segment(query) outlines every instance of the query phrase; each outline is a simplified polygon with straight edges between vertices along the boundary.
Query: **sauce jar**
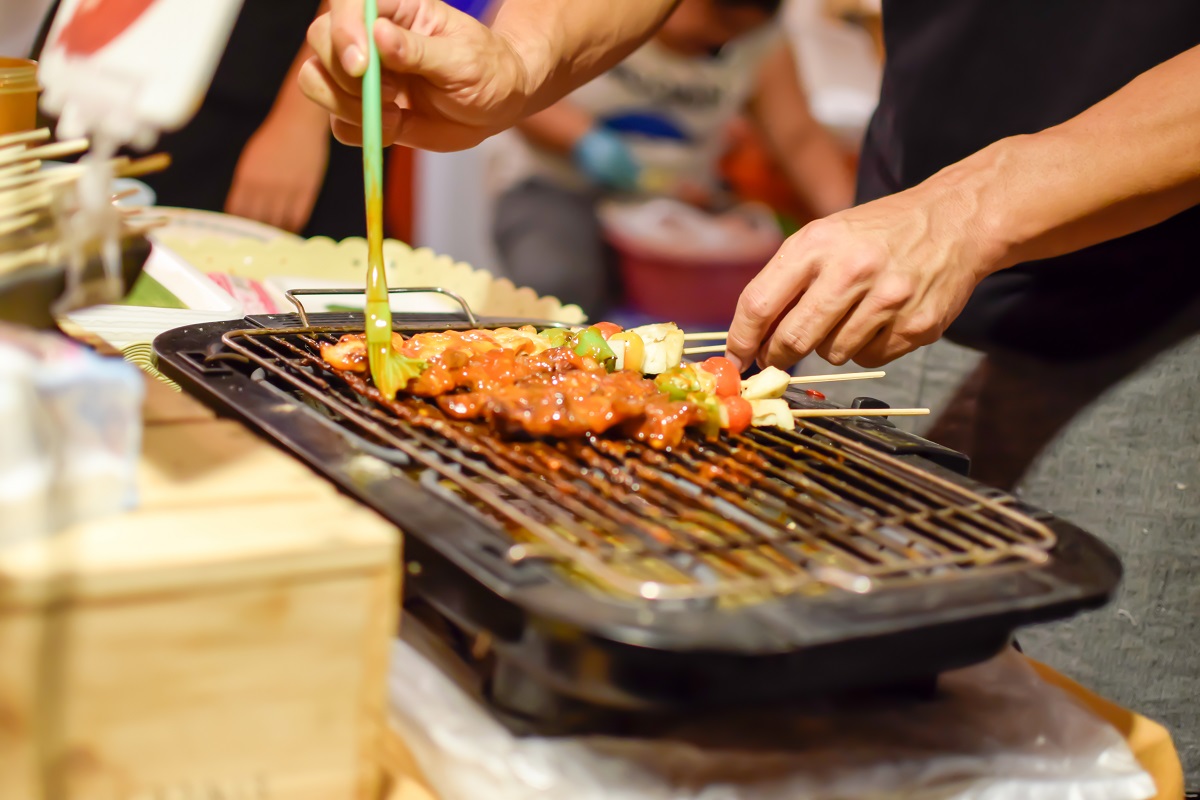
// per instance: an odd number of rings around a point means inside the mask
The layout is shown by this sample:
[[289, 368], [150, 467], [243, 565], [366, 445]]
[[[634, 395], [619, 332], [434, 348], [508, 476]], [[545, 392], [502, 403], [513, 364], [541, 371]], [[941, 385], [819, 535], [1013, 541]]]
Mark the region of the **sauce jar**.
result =
[[37, 62], [26, 59], [0, 57], [0, 135], [33, 130], [37, 123], [37, 102], [39, 88], [37, 78]]

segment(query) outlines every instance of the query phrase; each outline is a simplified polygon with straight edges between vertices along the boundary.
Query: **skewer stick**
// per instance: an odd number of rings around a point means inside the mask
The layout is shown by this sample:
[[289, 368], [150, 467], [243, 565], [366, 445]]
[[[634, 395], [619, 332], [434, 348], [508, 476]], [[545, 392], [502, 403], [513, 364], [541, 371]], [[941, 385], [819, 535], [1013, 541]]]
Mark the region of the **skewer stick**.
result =
[[874, 408], [868, 409], [792, 409], [793, 418], [851, 417], [890, 416], [921, 416], [930, 414], [929, 408], [896, 408], [878, 409]]
[[886, 371], [870, 371], [866, 372], [837, 373], [822, 375], [800, 376], [791, 378], [788, 383], [792, 385], [800, 384], [823, 383], [872, 379], [885, 377]]
[[686, 348], [682, 351], [686, 355], [694, 355], [708, 353], [724, 353], [726, 350], [726, 345], [722, 344], [720, 345], [702, 346]]
[[725, 341], [728, 337], [728, 331], [722, 331], [718, 332], [707, 332], [685, 333], [683, 337], [684, 341]]
[[80, 153], [88, 149], [89, 143], [87, 139], [80, 138], [53, 143], [31, 148], [10, 148], [0, 152], [0, 165], [32, 160], [45, 160]]
[[141, 158], [132, 160], [124, 159], [116, 159], [115, 169], [116, 177], [134, 178], [164, 170], [171, 165], [171, 156], [166, 153], [157, 153]]
[[34, 213], [29, 213], [8, 219], [0, 217], [0, 236], [4, 236], [24, 230], [37, 223], [39, 219], [38, 215]]
[[0, 178], [6, 179], [10, 179], [16, 176], [24, 176], [30, 173], [36, 173], [41, 167], [41, 161], [34, 160], [30, 162], [23, 162], [6, 167], [0, 168]]
[[39, 129], [8, 134], [0, 137], [0, 147], [6, 147], [18, 144], [25, 144], [44, 141], [50, 138], [51, 132], [47, 127]]

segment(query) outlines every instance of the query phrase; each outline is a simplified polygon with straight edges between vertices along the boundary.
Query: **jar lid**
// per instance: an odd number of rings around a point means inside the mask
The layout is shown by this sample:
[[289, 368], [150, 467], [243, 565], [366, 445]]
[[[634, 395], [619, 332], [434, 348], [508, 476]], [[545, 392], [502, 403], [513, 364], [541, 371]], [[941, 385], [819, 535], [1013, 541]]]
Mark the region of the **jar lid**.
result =
[[37, 62], [31, 60], [5, 57], [0, 57], [0, 91], [9, 92], [37, 90], [38, 86], [37, 77]]

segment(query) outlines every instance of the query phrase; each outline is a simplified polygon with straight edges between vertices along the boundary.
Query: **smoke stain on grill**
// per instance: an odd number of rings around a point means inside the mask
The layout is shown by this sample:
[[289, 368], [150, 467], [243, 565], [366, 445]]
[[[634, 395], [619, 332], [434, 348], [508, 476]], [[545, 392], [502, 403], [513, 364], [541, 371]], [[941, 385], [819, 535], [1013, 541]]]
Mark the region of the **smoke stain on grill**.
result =
[[414, 398], [387, 400], [363, 377], [333, 369], [319, 357], [320, 340], [333, 341], [335, 331], [242, 331], [224, 335], [224, 342], [262, 369], [267, 379], [372, 445], [401, 455], [404, 473], [496, 524], [498, 544], [516, 560], [548, 560], [569, 580], [590, 590], [645, 600], [706, 600], [722, 606], [744, 605], [778, 594], [868, 590], [874, 585], [951, 578], [960, 573], [1018, 567], [1045, 558], [1055, 539], [1047, 528], [1013, 509], [1009, 499], [989, 498], [925, 474], [813, 424], [801, 422], [797, 432], [759, 430], [711, 441], [690, 433], [679, 446], [661, 451], [640, 442], [603, 436], [561, 441], [514, 439], [481, 424], [451, 420], [430, 402]]

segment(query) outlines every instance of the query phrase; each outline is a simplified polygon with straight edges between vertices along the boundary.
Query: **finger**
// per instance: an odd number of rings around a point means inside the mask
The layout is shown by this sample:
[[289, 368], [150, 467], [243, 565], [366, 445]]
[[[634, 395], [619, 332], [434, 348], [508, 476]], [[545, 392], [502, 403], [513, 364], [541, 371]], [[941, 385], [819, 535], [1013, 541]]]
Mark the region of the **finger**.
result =
[[841, 365], [852, 359], [888, 325], [897, 317], [914, 296], [914, 287], [910, 280], [901, 276], [891, 275], [883, 277], [873, 285], [855, 310], [845, 318], [818, 349], [818, 353], [832, 364]]
[[354, 76], [347, 72], [336, 52], [335, 46], [332, 40], [330, 16], [326, 14], [319, 17], [310, 25], [307, 38], [308, 43], [315, 53], [317, 59], [329, 76], [342, 90], [355, 95], [361, 94], [361, 77]]
[[441, 3], [431, 4], [422, 0], [379, 0], [378, 7], [380, 17], [385, 18], [405, 28], [414, 28], [421, 21], [422, 11], [426, 23], [424, 27], [428, 28], [430, 22], [444, 22], [445, 12], [450, 8]]
[[322, 64], [315, 60], [311, 59], [303, 64], [298, 75], [298, 83], [305, 96], [335, 117], [361, 121], [362, 111], [361, 99], [359, 95], [345, 91], [332, 77]]
[[331, 123], [331, 131], [335, 139], [344, 145], [361, 147], [363, 132], [361, 126], [352, 123], [345, 120], [334, 118]]
[[385, 140], [397, 145], [435, 152], [451, 152], [470, 149], [498, 131], [494, 130], [452, 123], [439, 119], [433, 119], [414, 113], [406, 113], [402, 115], [394, 134], [389, 137], [385, 126]]
[[781, 321], [764, 348], [761, 360], [764, 366], [789, 367], [817, 348], [866, 293], [866, 287], [847, 284], [843, 276], [826, 270], [809, 288]]
[[866, 368], [873, 368], [885, 365], [898, 358], [924, 345], [919, 341], [896, 332], [893, 325], [888, 325], [875, 336], [853, 356], [853, 360], [858, 364]]
[[744, 289], [740, 295], [728, 335], [726, 355], [743, 372], [755, 361], [771, 327], [779, 317], [809, 285], [815, 272], [814, 266], [805, 257], [797, 258], [789, 253], [789, 247], [787, 241], [777, 254]]
[[815, 352], [832, 365], [840, 366], [848, 362], [880, 332], [895, 316], [894, 309], [880, 308], [869, 295], [849, 310], [816, 348]]
[[366, 71], [368, 47], [366, 27], [364, 21], [364, 0], [331, 0], [329, 14], [329, 32], [328, 41], [332, 48], [332, 53], [347, 75], [353, 78], [361, 78]]

